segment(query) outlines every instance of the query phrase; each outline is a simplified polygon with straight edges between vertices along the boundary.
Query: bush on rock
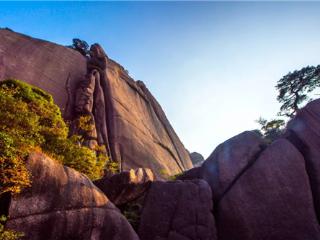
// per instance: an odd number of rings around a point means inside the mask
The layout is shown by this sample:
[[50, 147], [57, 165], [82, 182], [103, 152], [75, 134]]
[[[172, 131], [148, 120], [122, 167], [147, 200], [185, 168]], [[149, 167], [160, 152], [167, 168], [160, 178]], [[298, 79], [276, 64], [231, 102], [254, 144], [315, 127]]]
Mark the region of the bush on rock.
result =
[[68, 128], [61, 115], [60, 109], [54, 102], [52, 96], [40, 89], [25, 83], [18, 80], [11, 79], [0, 82], [0, 195], [5, 192], [18, 193], [25, 187], [31, 185], [30, 181], [29, 174], [25, 166], [24, 161], [30, 152], [37, 150], [43, 151], [65, 165], [73, 168], [85, 174], [92, 179], [96, 179], [100, 177], [108, 160], [107, 156], [100, 154], [98, 157], [96, 151], [80, 145], [78, 142], [79, 138], [75, 136], [68, 138]]

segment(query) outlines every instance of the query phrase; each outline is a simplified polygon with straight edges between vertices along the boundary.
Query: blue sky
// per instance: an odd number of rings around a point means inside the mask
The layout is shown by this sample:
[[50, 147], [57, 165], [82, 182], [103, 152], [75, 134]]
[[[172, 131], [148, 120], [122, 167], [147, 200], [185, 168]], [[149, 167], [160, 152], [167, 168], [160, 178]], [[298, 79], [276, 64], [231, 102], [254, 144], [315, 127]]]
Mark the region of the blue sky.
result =
[[277, 81], [291, 70], [303, 68], [303, 66], [320, 64], [320, 3], [312, 2], [138, 2], [0, 2], [0, 25], [39, 38], [66, 45], [71, 43], [72, 38], [78, 37], [90, 43], [99, 42], [105, 49], [108, 55], [123, 65], [136, 80], [143, 80], [161, 104], [173, 126], [186, 147], [191, 151], [198, 151], [207, 157], [219, 143], [245, 130], [258, 128], [255, 120], [262, 116], [268, 118], [274, 117], [279, 109], [279, 105], [276, 100], [277, 93], [274, 87]]

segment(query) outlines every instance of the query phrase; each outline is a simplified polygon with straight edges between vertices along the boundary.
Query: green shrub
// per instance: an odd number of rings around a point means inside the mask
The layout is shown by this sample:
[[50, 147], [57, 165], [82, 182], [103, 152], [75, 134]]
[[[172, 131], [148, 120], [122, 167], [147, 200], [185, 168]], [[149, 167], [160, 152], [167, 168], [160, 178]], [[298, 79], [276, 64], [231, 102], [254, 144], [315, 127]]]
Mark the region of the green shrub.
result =
[[0, 240], [15, 240], [19, 239], [24, 236], [24, 234], [19, 232], [16, 232], [12, 230], [5, 229], [4, 225], [6, 221], [7, 218], [3, 215], [1, 216], [0, 217]]
[[135, 202], [131, 202], [126, 204], [120, 208], [122, 213], [126, 218], [133, 228], [133, 229], [137, 231], [139, 227], [141, 216], [142, 207], [141, 204]]
[[54, 102], [51, 96], [47, 93], [40, 89], [20, 81], [10, 79], [0, 83], [0, 195], [5, 192], [18, 193], [25, 187], [30, 186], [29, 174], [25, 166], [24, 162], [29, 153], [37, 148], [51, 156], [65, 165], [73, 168], [87, 175], [92, 179], [96, 179], [102, 176], [108, 157], [103, 153], [99, 153], [86, 147], [77, 144], [79, 137], [75, 136], [68, 138], [68, 128], [61, 115], [60, 109]]
[[183, 175], [183, 171], [182, 173], [180, 173], [173, 175], [168, 178], [168, 180], [173, 181], [177, 180], [177, 178]]
[[168, 171], [165, 169], [163, 168], [159, 170], [159, 174], [164, 178], [168, 178], [169, 176]]

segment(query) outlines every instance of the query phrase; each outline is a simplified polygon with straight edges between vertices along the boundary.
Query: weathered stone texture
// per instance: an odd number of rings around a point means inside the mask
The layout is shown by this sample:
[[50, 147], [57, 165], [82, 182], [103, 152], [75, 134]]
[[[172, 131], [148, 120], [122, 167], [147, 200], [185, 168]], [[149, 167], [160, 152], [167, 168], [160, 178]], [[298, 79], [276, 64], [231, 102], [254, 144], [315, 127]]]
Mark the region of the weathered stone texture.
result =
[[306, 169], [309, 176], [311, 187], [313, 194], [316, 211], [319, 221], [320, 219], [320, 123], [320, 99], [313, 101], [308, 104], [298, 112], [296, 116], [288, 123], [284, 136], [296, 146], [303, 155], [305, 159], [306, 163]]
[[68, 91], [74, 92], [78, 82], [86, 75], [86, 59], [78, 52], [68, 48], [49, 42], [32, 38], [24, 35], [13, 32], [8, 30], [0, 29], [0, 80], [8, 78], [15, 78], [37, 86], [47, 91], [53, 95], [55, 101], [60, 107], [65, 116], [70, 118], [70, 113], [73, 102], [73, 97], [68, 95]]
[[268, 240], [282, 240], [286, 239], [295, 240], [316, 240], [320, 239], [319, 226], [315, 215], [312, 196], [310, 189], [309, 180], [305, 168], [304, 158], [296, 148], [286, 140], [282, 139], [276, 141], [264, 151], [251, 167], [246, 170], [237, 180], [232, 187], [223, 197], [218, 204], [216, 212], [217, 226], [218, 230], [219, 240], [255, 240], [259, 239]]
[[213, 193], [213, 197], [214, 201], [217, 201], [231, 185], [236, 178], [256, 159], [262, 150], [265, 146], [265, 143], [262, 139], [256, 132], [252, 131], [246, 131], [226, 141], [218, 146], [209, 157], [201, 166], [201, 174], [202, 178], [208, 182], [212, 189]]
[[139, 168], [139, 169], [127, 171], [117, 174], [109, 178], [105, 177], [94, 182], [94, 183], [101, 191], [105, 193], [109, 200], [113, 202], [117, 206], [129, 203], [135, 200], [145, 194], [149, 188], [150, 184], [154, 179], [154, 175], [150, 169]]
[[107, 198], [88, 178], [74, 170], [60, 164], [42, 154], [34, 153], [29, 158], [27, 162], [27, 166], [32, 176], [32, 187], [27, 189], [22, 193], [11, 199], [9, 210], [9, 215], [10, 219], [5, 226], [18, 231], [24, 232], [25, 236], [24, 239], [37, 240], [44, 240], [59, 239], [63, 240], [78, 239], [89, 239], [102, 240], [106, 239], [115, 240], [137, 240], [139, 239], [126, 219], [122, 216], [120, 212]]
[[[189, 155], [174, 132], [164, 113], [159, 105], [146, 88], [141, 82], [136, 82], [128, 76], [121, 66], [110, 60], [108, 65], [107, 74], [110, 102], [109, 121], [111, 124], [110, 128], [111, 138], [110, 142], [114, 158], [120, 160], [124, 169], [143, 167], [151, 168], [158, 178], [164, 177], [160, 172], [165, 172], [167, 176], [175, 174], [192, 167], [192, 164]], [[125, 160], [130, 158], [130, 161]]]
[[216, 240], [216, 235], [215, 222], [212, 213], [212, 199], [210, 187], [204, 180], [194, 180], [192, 181], [158, 182], [153, 182], [146, 199], [141, 218], [140, 226], [138, 232], [141, 240]]

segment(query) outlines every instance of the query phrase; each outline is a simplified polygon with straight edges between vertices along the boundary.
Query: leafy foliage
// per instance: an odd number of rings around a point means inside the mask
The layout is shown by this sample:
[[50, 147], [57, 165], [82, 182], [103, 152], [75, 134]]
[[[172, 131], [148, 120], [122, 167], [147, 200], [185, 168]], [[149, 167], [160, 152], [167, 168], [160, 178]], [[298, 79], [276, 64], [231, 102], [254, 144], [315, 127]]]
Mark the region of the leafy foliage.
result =
[[73, 49], [74, 49], [79, 52], [84, 56], [88, 56], [89, 54], [89, 45], [86, 41], [76, 38], [75, 38], [71, 41], [74, 43], [70, 46], [67, 47], [69, 47]]
[[[316, 88], [320, 86], [320, 65], [316, 66], [308, 66], [301, 69], [290, 72], [286, 75], [281, 78], [277, 83], [276, 88], [279, 92], [277, 98], [278, 101], [282, 104], [280, 110], [278, 114], [279, 116], [292, 118], [300, 108], [302, 104], [313, 99], [309, 96]], [[285, 120], [279, 118], [268, 121], [262, 118], [256, 121], [261, 125], [261, 132], [265, 138], [269, 141], [273, 141], [280, 135], [285, 124]]]
[[30, 186], [29, 174], [25, 166], [24, 162], [29, 153], [38, 148], [62, 163], [79, 171], [87, 175], [92, 179], [97, 179], [103, 174], [104, 168], [108, 158], [105, 154], [96, 152], [79, 144], [79, 136], [74, 136], [68, 139], [68, 128], [61, 115], [60, 109], [55, 105], [51, 96], [42, 90], [17, 80], [7, 80], [0, 83], [0, 194], [7, 192], [18, 193], [25, 187]]
[[89, 115], [84, 115], [79, 117], [77, 127], [78, 129], [86, 132], [90, 132], [90, 131], [94, 130], [94, 125], [92, 123], [92, 117]]
[[15, 240], [19, 239], [24, 236], [24, 234], [19, 232], [16, 232], [11, 230], [5, 229], [4, 225], [7, 219], [3, 214], [1, 217], [0, 215], [0, 240]]
[[270, 142], [274, 141], [275, 140], [279, 137], [282, 132], [283, 126], [285, 125], [285, 121], [281, 119], [273, 119], [269, 121], [265, 120], [267, 119], [260, 118], [256, 121], [260, 124], [261, 128], [262, 134], [267, 141]]
[[169, 177], [168, 180], [170, 181], [174, 181], [178, 179], [178, 177], [179, 177], [183, 175], [183, 172], [179, 173], [178, 173]]
[[307, 94], [311, 92], [316, 88], [320, 86], [320, 65], [316, 66], [317, 67], [312, 66], [308, 66], [301, 69], [302, 70], [297, 70], [289, 73], [280, 79], [275, 87], [279, 90], [279, 94], [277, 99], [282, 105], [280, 109], [279, 115], [289, 117], [293, 117], [299, 108], [300, 105], [307, 100], [311, 100], [310, 99]]

